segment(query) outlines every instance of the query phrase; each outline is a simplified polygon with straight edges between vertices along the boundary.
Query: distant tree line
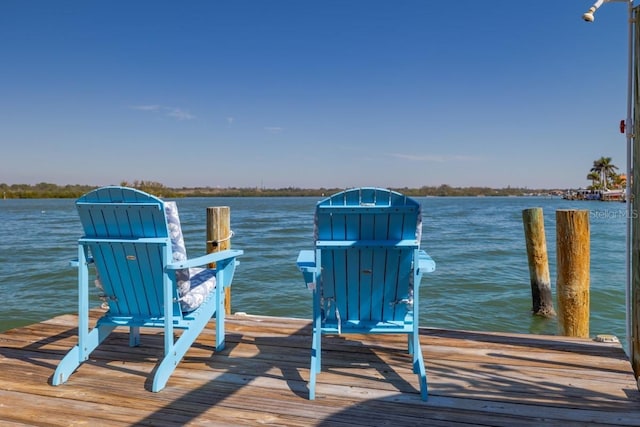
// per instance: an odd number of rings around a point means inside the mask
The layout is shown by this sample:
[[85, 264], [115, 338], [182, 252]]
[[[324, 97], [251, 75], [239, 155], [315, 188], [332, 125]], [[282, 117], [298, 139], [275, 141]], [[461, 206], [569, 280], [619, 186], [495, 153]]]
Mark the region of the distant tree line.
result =
[[11, 185], [0, 183], [0, 195], [6, 199], [23, 199], [46, 198], [76, 198], [97, 187], [83, 185], [67, 185], [61, 186], [49, 183], [41, 183], [33, 185], [23, 184], [15, 184]]
[[[158, 182], [137, 180], [132, 182], [122, 181], [120, 185], [139, 189], [162, 198], [201, 197], [319, 197], [328, 196], [345, 189], [343, 188], [321, 188], [311, 189], [294, 187], [278, 188], [241, 188], [237, 187], [217, 188], [208, 187], [180, 188], [169, 188]], [[429, 196], [516, 196], [535, 194], [562, 194], [563, 190], [538, 189], [534, 190], [525, 188], [509, 187], [498, 189], [486, 187], [454, 187], [446, 185], [438, 186], [423, 186], [419, 188], [389, 188], [412, 197]], [[60, 185], [42, 182], [34, 185], [24, 184], [10, 184], [0, 183], [0, 195], [5, 199], [75, 198], [97, 188], [97, 186], [81, 185]]]

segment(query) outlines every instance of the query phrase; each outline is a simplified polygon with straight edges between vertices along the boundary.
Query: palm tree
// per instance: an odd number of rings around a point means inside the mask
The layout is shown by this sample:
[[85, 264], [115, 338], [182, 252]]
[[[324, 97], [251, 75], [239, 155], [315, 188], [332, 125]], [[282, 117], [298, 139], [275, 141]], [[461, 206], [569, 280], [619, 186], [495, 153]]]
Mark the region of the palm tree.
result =
[[595, 171], [591, 171], [587, 176], [587, 179], [591, 180], [592, 184], [590, 189], [596, 189], [600, 187], [600, 173]]
[[626, 174], [614, 174], [613, 179], [614, 186], [617, 188], [626, 188], [626, 183], [627, 177], [626, 179]]
[[615, 172], [618, 168], [617, 166], [611, 163], [612, 158], [603, 156], [599, 159], [594, 161], [591, 171], [599, 174], [601, 178], [602, 188], [607, 191], [610, 178]]

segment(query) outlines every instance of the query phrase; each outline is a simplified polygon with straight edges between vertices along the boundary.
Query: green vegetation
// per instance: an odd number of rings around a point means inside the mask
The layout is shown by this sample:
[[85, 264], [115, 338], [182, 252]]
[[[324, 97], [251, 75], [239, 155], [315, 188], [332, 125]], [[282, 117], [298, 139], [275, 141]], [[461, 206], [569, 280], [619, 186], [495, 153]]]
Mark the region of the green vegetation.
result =
[[623, 189], [626, 185], [626, 175], [622, 174], [617, 174], [618, 167], [611, 162], [613, 158], [604, 156], [599, 159], [593, 161], [593, 165], [587, 177], [587, 179], [591, 181], [591, 185], [586, 188], [594, 190]]
[[[224, 188], [201, 187], [189, 188], [169, 188], [160, 183], [149, 181], [136, 181], [131, 183], [124, 181], [119, 185], [136, 188], [162, 198], [197, 197], [300, 197], [304, 196], [319, 197], [326, 196], [344, 190], [340, 188], [328, 188], [308, 189], [292, 187], [274, 189], [260, 188], [238, 188], [234, 187]], [[418, 188], [390, 188], [410, 196], [515, 196], [539, 194], [563, 194], [561, 190], [514, 188], [510, 187], [499, 189], [484, 187], [452, 187], [448, 185], [426, 186]], [[67, 185], [61, 186], [49, 183], [41, 183], [33, 185], [21, 184], [8, 184], [0, 183], [0, 194], [6, 199], [72, 198], [76, 198], [98, 187], [86, 185]]]
[[35, 185], [19, 184], [8, 185], [3, 183], [0, 186], [0, 192], [3, 198], [10, 199], [55, 198], [76, 198], [89, 191], [96, 187], [82, 185], [71, 185], [59, 186], [55, 184], [45, 183], [40, 183]]

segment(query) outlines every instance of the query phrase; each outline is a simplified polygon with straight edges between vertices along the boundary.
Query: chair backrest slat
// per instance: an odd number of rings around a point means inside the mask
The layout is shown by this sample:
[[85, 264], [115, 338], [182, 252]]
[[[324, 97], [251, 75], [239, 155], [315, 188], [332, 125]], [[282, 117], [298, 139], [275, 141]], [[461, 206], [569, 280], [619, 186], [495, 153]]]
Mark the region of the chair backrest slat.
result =
[[161, 205], [144, 203], [139, 203], [132, 205], [126, 205], [118, 203], [96, 203], [78, 202], [77, 207], [86, 237], [121, 238], [160, 237], [167, 236], [166, 219]]
[[[164, 304], [162, 287], [164, 267], [171, 259], [171, 243], [163, 201], [155, 197], [136, 190], [119, 187], [105, 187], [89, 193], [78, 200], [76, 204], [85, 235], [83, 240], [96, 260], [96, 267], [103, 290], [113, 316], [128, 316], [144, 318], [160, 318], [164, 316]], [[176, 302], [173, 314], [180, 314], [180, 309]], [[177, 300], [177, 291], [174, 300]]]
[[369, 188], [344, 191], [320, 202], [316, 207], [315, 230], [318, 254], [321, 260], [322, 275], [321, 292], [325, 319], [337, 322], [338, 315], [342, 322], [350, 320], [375, 322], [398, 321], [410, 321], [411, 304], [405, 303], [411, 300], [412, 272], [415, 252], [419, 247], [421, 220], [420, 206], [415, 200], [389, 190]]

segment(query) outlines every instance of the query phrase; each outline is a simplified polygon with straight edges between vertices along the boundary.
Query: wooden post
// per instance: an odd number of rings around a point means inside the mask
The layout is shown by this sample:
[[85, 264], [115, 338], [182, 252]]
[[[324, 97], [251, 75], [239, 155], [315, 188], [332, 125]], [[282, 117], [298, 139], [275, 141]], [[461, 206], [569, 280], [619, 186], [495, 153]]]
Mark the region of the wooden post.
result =
[[589, 210], [557, 210], [556, 214], [557, 258], [557, 289], [559, 334], [565, 336], [589, 338], [589, 320], [590, 298], [589, 294], [590, 278], [590, 249]]
[[[230, 207], [222, 206], [224, 207], [207, 207], [207, 226], [206, 224], [207, 253], [216, 252], [229, 249], [231, 245], [230, 212]], [[225, 289], [225, 314], [231, 314], [231, 289], [229, 287]]]
[[532, 298], [532, 314], [547, 317], [554, 317], [556, 314], [553, 306], [546, 240], [544, 225], [543, 208], [533, 208], [523, 210], [522, 213], [528, 260]]

